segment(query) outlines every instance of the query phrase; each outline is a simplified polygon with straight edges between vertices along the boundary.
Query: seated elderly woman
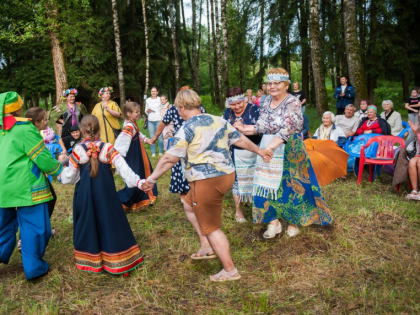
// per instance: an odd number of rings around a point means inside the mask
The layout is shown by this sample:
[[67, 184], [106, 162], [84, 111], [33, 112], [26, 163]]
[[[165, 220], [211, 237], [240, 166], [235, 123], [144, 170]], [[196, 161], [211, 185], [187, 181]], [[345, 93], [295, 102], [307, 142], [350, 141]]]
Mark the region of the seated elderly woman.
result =
[[335, 116], [331, 111], [327, 111], [323, 113], [322, 119], [322, 123], [318, 129], [315, 132], [312, 138], [316, 139], [325, 140], [332, 140], [337, 143], [338, 146], [343, 147], [346, 141], [346, 136], [343, 130], [335, 125]]
[[380, 117], [385, 120], [387, 121], [390, 126], [391, 130], [391, 135], [396, 136], [400, 135], [399, 134], [403, 129], [401, 114], [398, 112], [393, 110], [393, 102], [390, 100], [384, 100], [382, 103], [382, 107], [385, 111], [381, 113]]
[[364, 134], [370, 134], [372, 133], [386, 135], [391, 135], [391, 130], [390, 126], [387, 121], [377, 116], [377, 107], [374, 105], [369, 105], [367, 111], [367, 117], [362, 119], [360, 122], [355, 134], [357, 136]]
[[193, 90], [188, 89], [178, 92], [175, 101], [179, 114], [185, 121], [174, 137], [174, 144], [165, 154], [158, 163], [154, 171], [147, 179], [142, 189], [146, 191], [151, 190], [155, 181], [183, 157], [185, 164], [185, 175], [190, 184], [190, 189], [183, 202], [188, 219], [195, 229], [200, 239], [200, 249], [190, 257], [196, 260], [214, 258], [218, 256], [223, 265], [223, 269], [218, 273], [210, 277], [210, 281], [220, 281], [237, 280], [241, 277], [234, 265], [231, 256], [227, 238], [221, 229], [221, 218], [223, 198], [225, 193], [231, 189], [235, 178], [234, 167], [229, 149], [232, 145], [254, 152], [262, 156], [267, 163], [273, 154], [267, 150], [263, 150], [239, 132], [223, 118], [202, 113], [200, 109], [201, 99]]

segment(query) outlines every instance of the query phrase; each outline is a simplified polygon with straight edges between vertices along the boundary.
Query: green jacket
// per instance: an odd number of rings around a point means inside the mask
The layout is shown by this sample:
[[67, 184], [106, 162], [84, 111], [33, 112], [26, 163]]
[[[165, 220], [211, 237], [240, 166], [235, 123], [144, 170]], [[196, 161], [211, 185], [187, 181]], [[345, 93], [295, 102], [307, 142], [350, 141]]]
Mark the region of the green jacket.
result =
[[40, 133], [30, 121], [22, 121], [18, 117], [16, 123], [13, 117], [10, 117], [13, 121], [9, 130], [0, 130], [0, 208], [30, 206], [46, 202], [52, 199], [52, 195], [49, 187], [48, 180], [45, 175], [57, 176], [62, 171], [62, 166], [58, 161], [53, 158], [51, 154], [45, 146]]

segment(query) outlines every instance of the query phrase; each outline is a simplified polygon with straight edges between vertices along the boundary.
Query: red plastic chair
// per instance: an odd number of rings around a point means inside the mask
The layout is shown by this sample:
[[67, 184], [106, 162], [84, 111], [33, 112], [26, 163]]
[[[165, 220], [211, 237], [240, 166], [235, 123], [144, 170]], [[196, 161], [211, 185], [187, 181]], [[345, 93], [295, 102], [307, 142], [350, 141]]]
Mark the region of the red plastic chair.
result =
[[[358, 179], [358, 185], [360, 185], [364, 168], [365, 165], [369, 165], [369, 182], [373, 182], [374, 165], [392, 165], [394, 162], [394, 146], [398, 143], [400, 148], [405, 148], [405, 142], [402, 138], [394, 136], [377, 136], [372, 138], [361, 148], [359, 164]], [[367, 158], [365, 155], [365, 150], [374, 143], [377, 143], [378, 147], [377, 146], [376, 156], [373, 158]]]

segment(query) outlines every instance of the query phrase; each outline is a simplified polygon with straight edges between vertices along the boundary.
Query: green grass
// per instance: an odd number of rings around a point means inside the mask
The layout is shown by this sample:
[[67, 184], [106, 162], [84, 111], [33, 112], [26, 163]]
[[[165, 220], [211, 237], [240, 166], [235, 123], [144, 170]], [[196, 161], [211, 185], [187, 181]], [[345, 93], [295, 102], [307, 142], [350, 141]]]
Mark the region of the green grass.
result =
[[[242, 276], [241, 281], [217, 284], [209, 282], [208, 277], [222, 268], [218, 260], [192, 262], [188, 256], [198, 249], [199, 244], [192, 228], [186, 219], [178, 196], [168, 192], [169, 172], [158, 182], [159, 196], [155, 205], [127, 216], [145, 259], [144, 265], [126, 278], [104, 274], [95, 275], [76, 270], [73, 262], [72, 227], [72, 199], [74, 187], [54, 184], [59, 198], [51, 222], [57, 233], [50, 241], [45, 256], [50, 265], [50, 272], [44, 277], [33, 282], [26, 281], [23, 274], [21, 258], [17, 250], [8, 265], [0, 265], [0, 314], [34, 313], [39, 314], [77, 313], [106, 314], [124, 313], [129, 314], [303, 314], [378, 314], [391, 313], [418, 314], [420, 310], [420, 202], [406, 201], [403, 195], [392, 192], [390, 177], [383, 173], [374, 183], [368, 183], [366, 176], [360, 187], [352, 174], [323, 188], [324, 195], [334, 215], [334, 226], [327, 228], [311, 227], [303, 228], [301, 234], [292, 239], [284, 235], [272, 241], [263, 241], [261, 237], [264, 227], [250, 223], [239, 225], [234, 220], [234, 204], [230, 192], [224, 198], [223, 229], [229, 238], [233, 259]], [[244, 211], [247, 218], [251, 219], [251, 207], [245, 204]], [[116, 177], [117, 186], [122, 188], [122, 181]]]
[[[72, 186], [55, 185], [59, 198], [51, 223], [58, 233], [50, 241], [45, 257], [51, 268], [49, 274], [34, 282], [27, 282], [24, 278], [19, 252], [15, 252], [9, 265], [0, 265], [0, 313], [41, 313], [45, 314], [68, 313], [163, 313], [246, 314], [267, 313], [271, 314], [290, 313], [308, 314], [317, 313], [418, 313], [420, 309], [419, 299], [420, 205], [392, 192], [389, 177], [385, 174], [373, 183], [363, 182], [361, 186], [357, 186], [355, 177], [350, 175], [344, 180], [338, 180], [324, 188], [325, 197], [334, 214], [335, 222], [331, 228], [310, 227], [302, 229], [302, 233], [292, 240], [284, 236], [271, 241], [264, 241], [260, 238], [263, 227], [250, 223], [239, 225], [234, 221], [234, 205], [230, 193], [224, 199], [223, 229], [230, 240], [233, 258], [243, 277], [240, 281], [222, 284], [209, 283], [208, 277], [222, 268], [218, 260], [194, 262], [188, 258], [199, 246], [197, 239], [183, 212], [178, 196], [168, 193], [169, 177], [168, 173], [158, 184], [160, 194], [156, 204], [139, 212], [127, 214], [130, 224], [144, 255], [145, 264], [126, 278], [104, 274], [96, 275], [77, 271], [73, 263], [72, 242]], [[251, 215], [250, 205], [243, 207], [248, 220]], [[121, 187], [122, 181], [117, 177], [117, 185]]]

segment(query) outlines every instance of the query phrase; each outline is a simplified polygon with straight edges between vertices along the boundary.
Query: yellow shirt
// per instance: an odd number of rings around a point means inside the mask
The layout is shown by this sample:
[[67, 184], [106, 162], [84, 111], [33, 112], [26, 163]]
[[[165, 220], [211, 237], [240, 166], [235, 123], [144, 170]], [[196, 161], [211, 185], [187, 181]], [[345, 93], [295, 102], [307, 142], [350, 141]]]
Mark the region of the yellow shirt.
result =
[[[103, 110], [102, 103], [95, 104], [92, 114], [98, 118], [100, 127], [100, 138], [102, 142], [114, 144], [115, 140], [114, 133], [112, 129], [119, 129], [121, 128], [120, 124], [119, 119], [111, 115], [107, 110]], [[113, 101], [108, 101], [107, 105], [110, 109], [121, 113], [121, 110], [117, 103]]]

